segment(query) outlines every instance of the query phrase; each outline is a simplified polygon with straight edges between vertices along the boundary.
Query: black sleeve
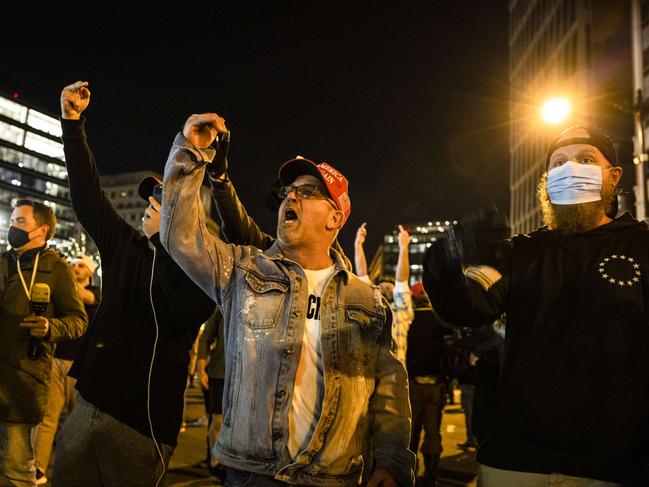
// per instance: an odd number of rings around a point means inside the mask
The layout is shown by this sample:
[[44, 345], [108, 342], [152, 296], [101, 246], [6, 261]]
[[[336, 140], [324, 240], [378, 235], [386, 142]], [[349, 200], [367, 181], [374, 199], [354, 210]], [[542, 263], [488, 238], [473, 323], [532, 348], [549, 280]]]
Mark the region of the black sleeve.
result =
[[239, 199], [235, 189], [229, 178], [223, 181], [216, 181], [208, 178], [210, 182], [212, 197], [215, 203], [221, 222], [221, 232], [228, 243], [239, 245], [251, 245], [263, 250], [270, 248], [275, 240], [272, 236], [262, 231], [255, 222], [247, 213], [245, 208]]
[[442, 240], [433, 244], [425, 254], [423, 264], [423, 282], [424, 288], [430, 299], [433, 307], [444, 320], [456, 326], [478, 326], [491, 323], [501, 315], [504, 310], [508, 292], [509, 280], [508, 266], [505, 257], [498, 269], [502, 276], [496, 283], [486, 288], [475, 281], [465, 277], [461, 260], [449, 252], [446, 241]]
[[130, 237], [135, 231], [116, 211], [102, 189], [99, 174], [93, 154], [87, 142], [84, 125], [85, 119], [73, 120], [61, 119], [63, 141], [72, 205], [79, 221], [94, 241], [99, 249], [104, 262], [109, 261], [115, 250], [115, 242], [125, 237]]
[[168, 307], [174, 315], [172, 321], [189, 326], [199, 326], [208, 320], [217, 308], [213, 300], [208, 296], [191, 280], [168, 254], [160, 242], [160, 237], [159, 233], [151, 236], [149, 240], [156, 248], [156, 278], [160, 278], [163, 293]]

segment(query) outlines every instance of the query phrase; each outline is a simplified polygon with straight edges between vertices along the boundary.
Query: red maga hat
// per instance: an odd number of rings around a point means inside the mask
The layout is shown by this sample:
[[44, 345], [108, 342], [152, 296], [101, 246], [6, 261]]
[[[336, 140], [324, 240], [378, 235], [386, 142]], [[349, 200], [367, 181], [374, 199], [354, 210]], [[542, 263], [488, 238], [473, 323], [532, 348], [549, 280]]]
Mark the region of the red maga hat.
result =
[[301, 175], [311, 175], [321, 180], [336, 206], [344, 215], [343, 225], [346, 222], [351, 212], [351, 202], [348, 193], [348, 182], [344, 175], [328, 164], [324, 162], [317, 164], [298, 155], [297, 157], [282, 164], [278, 173], [280, 182], [283, 186], [290, 184]]

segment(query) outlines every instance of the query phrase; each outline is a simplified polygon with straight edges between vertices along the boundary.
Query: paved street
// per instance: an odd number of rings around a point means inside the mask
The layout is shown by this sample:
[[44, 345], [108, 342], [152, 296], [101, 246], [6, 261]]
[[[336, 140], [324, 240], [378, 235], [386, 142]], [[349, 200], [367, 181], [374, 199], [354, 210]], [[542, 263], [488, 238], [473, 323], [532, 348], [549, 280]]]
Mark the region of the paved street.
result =
[[[456, 405], [450, 405], [446, 408], [443, 420], [443, 441], [444, 451], [440, 468], [440, 487], [461, 486], [475, 486], [475, 474], [477, 467], [475, 461], [475, 453], [466, 453], [455, 446], [465, 440], [464, 416], [459, 405], [460, 394], [456, 394]], [[176, 487], [193, 487], [218, 485], [215, 478], [209, 476], [203, 463], [206, 453], [206, 445], [205, 440], [206, 426], [189, 426], [179, 437], [179, 444], [171, 460], [170, 471], [168, 477], [168, 485]], [[201, 392], [197, 389], [189, 389], [187, 395], [187, 407], [186, 418], [190, 422], [201, 416], [204, 412]]]

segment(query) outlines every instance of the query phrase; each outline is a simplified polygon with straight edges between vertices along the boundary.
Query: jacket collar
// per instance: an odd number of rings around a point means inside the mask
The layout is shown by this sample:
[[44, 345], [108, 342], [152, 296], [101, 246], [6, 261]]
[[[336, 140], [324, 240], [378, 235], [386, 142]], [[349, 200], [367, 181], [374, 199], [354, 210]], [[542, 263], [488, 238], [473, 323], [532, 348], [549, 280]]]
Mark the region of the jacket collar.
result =
[[[343, 273], [345, 284], [349, 284], [350, 274], [341, 255], [334, 248], [330, 248], [330, 254], [334, 262], [335, 269], [333, 274]], [[276, 239], [272, 246], [263, 253], [263, 255], [272, 260], [279, 260], [291, 262], [295, 262], [285, 257], [277, 240]]]
[[[47, 249], [47, 245], [36, 248], [30, 249], [22, 253], [21, 257], [21, 268], [26, 268], [31, 267], [34, 257], [39, 253]], [[18, 259], [18, 254], [16, 250], [12, 248], [9, 252], [9, 258], [15, 265]]]

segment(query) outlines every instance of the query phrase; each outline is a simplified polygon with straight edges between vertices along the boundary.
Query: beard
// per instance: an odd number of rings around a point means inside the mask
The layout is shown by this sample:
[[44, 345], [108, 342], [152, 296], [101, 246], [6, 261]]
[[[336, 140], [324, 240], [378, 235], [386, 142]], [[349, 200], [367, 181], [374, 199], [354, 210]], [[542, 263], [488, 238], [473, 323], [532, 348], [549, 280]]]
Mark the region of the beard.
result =
[[552, 230], [556, 230], [563, 235], [572, 235], [585, 232], [599, 225], [603, 215], [609, 215], [616, 206], [617, 198], [617, 189], [608, 184], [603, 184], [600, 201], [567, 205], [558, 205], [551, 202], [547, 190], [547, 173], [544, 173], [539, 182], [537, 189], [537, 195], [539, 200], [543, 224]]

